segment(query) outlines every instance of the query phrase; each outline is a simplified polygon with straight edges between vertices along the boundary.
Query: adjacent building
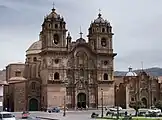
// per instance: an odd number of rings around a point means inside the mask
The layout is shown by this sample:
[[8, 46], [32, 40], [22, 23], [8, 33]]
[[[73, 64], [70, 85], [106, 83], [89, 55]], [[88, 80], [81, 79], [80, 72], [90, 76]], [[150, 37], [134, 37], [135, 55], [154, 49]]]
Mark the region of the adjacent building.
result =
[[0, 72], [0, 111], [3, 111], [3, 107], [4, 95], [3, 93], [4, 89], [4, 85], [7, 85], [6, 78], [6, 72], [7, 71], [3, 70], [1, 71]]
[[115, 104], [123, 107], [124, 108], [129, 108], [129, 105], [131, 102], [142, 101], [143, 105], [147, 108], [148, 108], [151, 106], [155, 105], [155, 102], [161, 99], [160, 96], [160, 87], [161, 85], [158, 78], [153, 76], [150, 76], [146, 71], [142, 70], [138, 73], [133, 72], [131, 67], [130, 66], [129, 71], [125, 76], [120, 76], [116, 77], [115, 84]]

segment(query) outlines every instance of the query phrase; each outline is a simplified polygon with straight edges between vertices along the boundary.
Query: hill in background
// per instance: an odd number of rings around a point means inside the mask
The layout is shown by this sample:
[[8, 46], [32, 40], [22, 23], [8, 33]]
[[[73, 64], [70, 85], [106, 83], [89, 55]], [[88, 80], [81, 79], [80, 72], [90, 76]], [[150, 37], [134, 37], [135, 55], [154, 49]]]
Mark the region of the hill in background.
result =
[[[154, 76], [158, 76], [156, 77], [162, 76], [162, 68], [154, 67], [152, 68], [144, 69], [144, 71], [146, 71], [149, 75]], [[6, 80], [6, 70], [0, 70], [0, 80]], [[115, 71], [115, 76], [125, 76], [125, 74], [129, 71]], [[139, 68], [138, 70], [134, 70], [134, 72], [138, 73], [137, 74], [141, 71]]]
[[[144, 71], [146, 71], [149, 75], [154, 76], [158, 76], [156, 77], [162, 76], [162, 68], [154, 67], [152, 68], [144, 69]], [[125, 74], [129, 71], [115, 71], [115, 76], [125, 76]], [[140, 69], [136, 70], [133, 71], [137, 73], [137, 74], [142, 70]]]

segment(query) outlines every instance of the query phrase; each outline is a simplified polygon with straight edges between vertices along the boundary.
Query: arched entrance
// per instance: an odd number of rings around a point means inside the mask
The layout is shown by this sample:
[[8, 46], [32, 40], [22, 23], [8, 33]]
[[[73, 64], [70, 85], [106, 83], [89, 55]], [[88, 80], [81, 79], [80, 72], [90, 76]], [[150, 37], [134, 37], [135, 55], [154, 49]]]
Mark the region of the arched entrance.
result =
[[145, 108], [147, 108], [147, 99], [146, 98], [142, 98], [141, 100]]
[[29, 111], [38, 111], [38, 100], [34, 98], [32, 98], [31, 100], [30, 98], [29, 105]]
[[86, 94], [84, 93], [79, 93], [77, 96], [77, 107], [80, 108], [86, 108]]

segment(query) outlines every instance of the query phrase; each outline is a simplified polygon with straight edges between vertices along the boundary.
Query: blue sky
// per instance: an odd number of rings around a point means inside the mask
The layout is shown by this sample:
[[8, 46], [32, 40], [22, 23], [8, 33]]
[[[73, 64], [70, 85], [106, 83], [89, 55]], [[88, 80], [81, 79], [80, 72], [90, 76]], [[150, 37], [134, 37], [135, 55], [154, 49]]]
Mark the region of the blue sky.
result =
[[41, 25], [43, 21], [44, 16], [50, 13], [52, 6], [53, 1], [55, 4], [56, 11], [64, 17], [67, 24], [67, 28], [71, 33], [73, 40], [76, 40], [79, 36], [79, 30], [81, 25], [84, 38], [87, 39], [86, 35], [88, 34], [87, 30], [91, 22], [96, 18], [98, 13], [98, 9], [101, 9], [102, 16], [110, 22], [113, 28], [114, 36], [113, 43], [114, 51], [118, 53], [115, 59], [115, 70], [127, 70], [130, 65], [135, 69], [141, 68], [141, 60], [144, 64], [144, 68], [155, 67], [162, 67], [162, 55], [161, 57], [162, 49], [162, 9], [162, 1], [160, 0], [152, 1], [154, 0], [121, 0], [123, 1], [115, 0], [51, 0], [0, 0], [0, 56], [0, 69], [4, 69], [7, 64], [15, 62], [25, 62], [25, 52], [30, 45], [38, 39], [39, 33], [41, 29]]

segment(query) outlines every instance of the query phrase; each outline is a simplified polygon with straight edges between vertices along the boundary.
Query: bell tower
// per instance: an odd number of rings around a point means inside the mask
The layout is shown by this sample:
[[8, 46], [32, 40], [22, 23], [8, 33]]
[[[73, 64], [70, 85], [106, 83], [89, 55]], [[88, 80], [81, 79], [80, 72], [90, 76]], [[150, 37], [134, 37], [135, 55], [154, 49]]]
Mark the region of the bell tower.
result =
[[66, 47], [66, 24], [63, 17], [62, 17], [58, 14], [57, 14], [55, 9], [53, 6], [51, 13], [49, 15], [45, 16], [44, 21], [42, 25], [42, 49], [51, 48], [62, 48]]
[[109, 22], [108, 21], [103, 19], [101, 13], [99, 13], [98, 16], [98, 18], [93, 21], [90, 25], [89, 29], [87, 30], [89, 30], [88, 39], [89, 37], [88, 41], [89, 39], [89, 44], [93, 50], [94, 50], [98, 53], [109, 52], [109, 53], [113, 52], [112, 49], [112, 38], [113, 34], [112, 32], [112, 28]]

